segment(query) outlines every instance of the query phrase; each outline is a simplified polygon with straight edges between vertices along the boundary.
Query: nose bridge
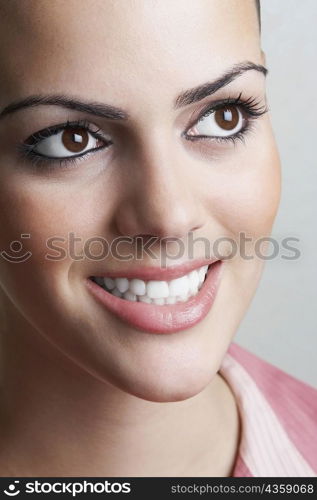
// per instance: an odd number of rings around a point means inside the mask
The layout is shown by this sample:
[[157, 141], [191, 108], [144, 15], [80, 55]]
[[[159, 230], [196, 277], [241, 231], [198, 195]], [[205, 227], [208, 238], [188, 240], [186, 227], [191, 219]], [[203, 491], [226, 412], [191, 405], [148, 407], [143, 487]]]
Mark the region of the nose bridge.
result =
[[185, 179], [180, 177], [176, 163], [170, 159], [161, 160], [159, 163], [151, 166], [147, 165], [149, 168], [145, 175], [142, 190], [137, 199], [139, 205], [138, 210], [145, 216], [147, 213], [152, 219], [153, 229], [156, 233], [160, 232], [166, 236], [177, 236], [182, 234], [190, 224], [193, 214], [189, 194], [186, 188], [186, 184]]
[[176, 237], [180, 238], [202, 225], [202, 215], [199, 200], [195, 199], [194, 186], [186, 173], [186, 165], [181, 165], [185, 161], [182, 157], [181, 150], [177, 148], [171, 139], [172, 135], [165, 137], [161, 135], [155, 137], [147, 135], [147, 139], [143, 139], [142, 144], [135, 156], [129, 168], [129, 179], [125, 197], [117, 212], [117, 226], [120, 232], [130, 235], [149, 234], [161, 237]]

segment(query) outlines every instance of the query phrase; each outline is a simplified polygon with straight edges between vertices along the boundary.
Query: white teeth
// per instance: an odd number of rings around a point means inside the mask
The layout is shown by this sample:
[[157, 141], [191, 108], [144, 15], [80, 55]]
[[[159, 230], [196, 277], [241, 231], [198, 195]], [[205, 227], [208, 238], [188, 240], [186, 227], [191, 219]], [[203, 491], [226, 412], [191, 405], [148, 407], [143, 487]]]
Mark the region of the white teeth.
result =
[[115, 286], [115, 281], [113, 279], [109, 278], [104, 278], [104, 283], [107, 289], [108, 288], [110, 290], [114, 289], [116, 285]]
[[156, 298], [158, 299], [153, 299], [153, 303], [157, 305], [164, 305], [165, 303], [165, 302], [164, 298]]
[[182, 302], [186, 302], [188, 299], [188, 292], [187, 294], [183, 294], [177, 297], [177, 300]]
[[129, 284], [129, 288], [131, 292], [135, 294], [140, 296], [145, 295], [146, 291], [146, 285], [144, 281], [139, 279], [132, 279]]
[[199, 275], [197, 271], [195, 270], [188, 274], [189, 284], [189, 291], [191, 295], [193, 295], [197, 293], [199, 284]]
[[137, 296], [130, 291], [129, 290], [127, 291], [123, 294], [123, 298], [130, 301], [137, 301]]
[[150, 281], [147, 283], [146, 290], [147, 296], [153, 299], [164, 298], [168, 297], [170, 294], [168, 285], [166, 281]]
[[113, 279], [108, 277], [103, 278], [95, 276], [94, 280], [111, 294], [129, 301], [160, 305], [169, 304], [175, 304], [179, 302], [185, 302], [191, 297], [196, 295], [199, 291], [206, 277], [208, 266], [202, 266], [201, 268], [194, 270], [179, 278], [168, 281], [151, 280], [147, 282], [137, 278], [129, 279], [122, 277]]
[[129, 280], [126, 278], [116, 278], [115, 280], [115, 284], [118, 290], [122, 293], [126, 292], [129, 288]]
[[176, 297], [170, 297], [172, 296], [168, 297], [164, 300], [166, 300], [166, 304], [175, 304], [176, 302]]
[[187, 295], [189, 290], [189, 281], [188, 276], [183, 276], [181, 277], [170, 281], [169, 286], [169, 295], [172, 296]]
[[199, 280], [199, 284], [200, 284], [204, 281], [208, 268], [208, 266], [204, 266], [198, 270]]
[[144, 295], [142, 296], [140, 296], [139, 299], [140, 302], [148, 303], [152, 303], [152, 301], [148, 296]]

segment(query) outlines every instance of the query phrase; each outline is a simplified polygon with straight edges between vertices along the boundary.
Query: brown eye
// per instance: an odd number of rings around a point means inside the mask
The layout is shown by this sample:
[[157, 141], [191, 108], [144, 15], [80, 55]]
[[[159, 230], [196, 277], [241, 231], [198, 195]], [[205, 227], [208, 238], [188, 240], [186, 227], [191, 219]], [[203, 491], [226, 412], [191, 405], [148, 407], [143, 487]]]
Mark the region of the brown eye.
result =
[[63, 144], [68, 151], [75, 153], [80, 153], [84, 149], [85, 149], [88, 143], [89, 139], [88, 131], [84, 129], [72, 128], [66, 128], [62, 133], [62, 140]]
[[103, 147], [108, 145], [110, 141], [100, 139], [94, 136], [90, 131], [83, 127], [67, 127], [37, 142], [33, 149], [33, 152], [38, 153], [42, 156], [53, 158], [69, 158], [73, 156], [79, 156], [89, 152]]
[[235, 129], [239, 122], [239, 117], [240, 119], [239, 113], [237, 107], [233, 106], [226, 106], [226, 107], [216, 110], [214, 114], [216, 123], [223, 129], [231, 131], [231, 130]]
[[220, 137], [228, 137], [233, 136], [243, 129], [245, 120], [238, 106], [228, 104], [230, 105], [225, 105], [220, 108], [207, 112], [204, 117], [203, 115], [190, 131], [187, 131], [187, 135], [194, 136], [199, 136], [215, 138]]

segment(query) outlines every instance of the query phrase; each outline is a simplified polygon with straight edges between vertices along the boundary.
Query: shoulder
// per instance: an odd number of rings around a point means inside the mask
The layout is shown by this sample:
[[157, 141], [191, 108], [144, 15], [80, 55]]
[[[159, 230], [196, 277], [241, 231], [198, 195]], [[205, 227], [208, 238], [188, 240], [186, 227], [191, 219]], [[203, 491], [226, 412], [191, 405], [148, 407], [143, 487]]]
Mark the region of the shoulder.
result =
[[[260, 418], [260, 412], [252, 408], [252, 410], [259, 418], [268, 419], [268, 412], [274, 413], [282, 432], [286, 434], [293, 446], [313, 470], [317, 472], [317, 389], [289, 374], [237, 344], [232, 342], [229, 347], [224, 361], [223, 370], [224, 375], [228, 375], [234, 390], [243, 404], [247, 405], [246, 389], [253, 395], [254, 401], [258, 396], [258, 403], [264, 408], [263, 401], [268, 409]], [[244, 389], [239, 393], [240, 388], [243, 384]], [[252, 404], [256, 409], [256, 401]], [[249, 404], [249, 413], [251, 408]]]

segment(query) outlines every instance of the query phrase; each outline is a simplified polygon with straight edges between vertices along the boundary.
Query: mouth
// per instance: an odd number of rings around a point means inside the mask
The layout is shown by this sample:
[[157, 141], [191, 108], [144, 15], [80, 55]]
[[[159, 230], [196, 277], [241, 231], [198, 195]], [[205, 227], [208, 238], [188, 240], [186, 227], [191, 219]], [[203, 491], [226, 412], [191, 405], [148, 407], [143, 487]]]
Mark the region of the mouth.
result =
[[[214, 301], [220, 280], [223, 261], [218, 260], [209, 264], [205, 262], [198, 267], [184, 266], [163, 272], [149, 269], [133, 274], [119, 275], [90, 276], [86, 281], [86, 285], [97, 301], [117, 317], [139, 330], [151, 333], [172, 333], [190, 328], [199, 322], [206, 316]], [[162, 276], [170, 279], [160, 280], [153, 278]]]
[[149, 304], [155, 304], [159, 306], [170, 304], [175, 304], [181, 302], [187, 302], [190, 297], [197, 295], [206, 277], [209, 266], [205, 265], [178, 278], [169, 281], [155, 280], [143, 280], [139, 278], [134, 278], [130, 279], [126, 277], [119, 277], [115, 278], [95, 276], [89, 278], [107, 292], [124, 300], [135, 302], [141, 302]]

